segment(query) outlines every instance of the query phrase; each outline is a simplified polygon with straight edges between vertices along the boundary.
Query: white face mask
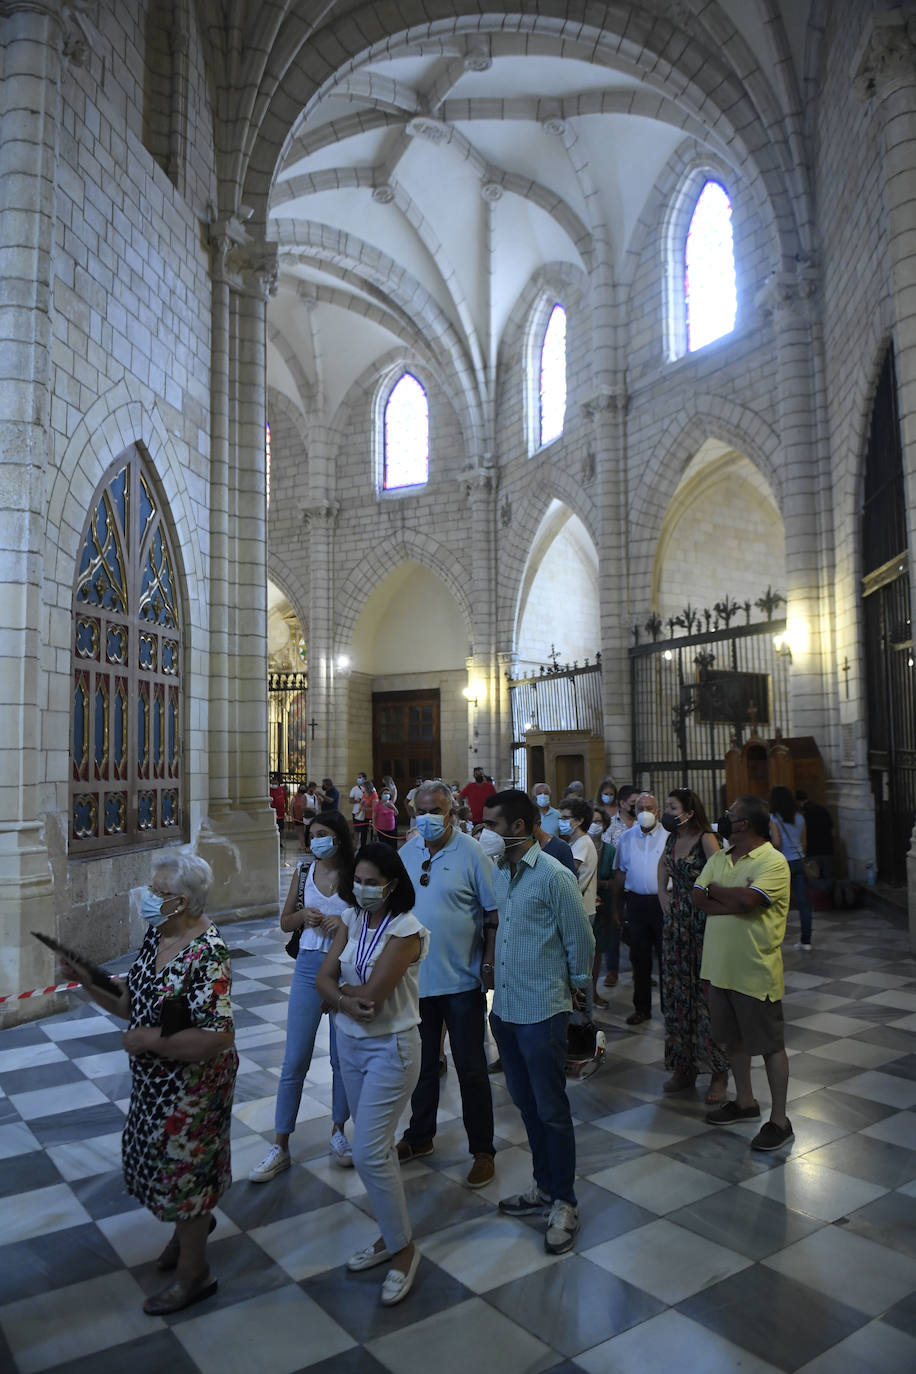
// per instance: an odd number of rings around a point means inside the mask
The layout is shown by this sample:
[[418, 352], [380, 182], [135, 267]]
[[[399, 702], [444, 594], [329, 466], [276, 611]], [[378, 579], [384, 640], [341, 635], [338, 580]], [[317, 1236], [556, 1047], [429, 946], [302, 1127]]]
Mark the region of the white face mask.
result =
[[603, 827], [601, 822], [593, 822], [590, 826], [588, 832], [589, 836], [600, 836], [603, 832]]
[[505, 852], [505, 842], [502, 836], [485, 827], [478, 835], [478, 840], [483, 851], [493, 859], [502, 858]]
[[652, 811], [644, 810], [639, 812], [636, 819], [639, 825], [645, 830], [651, 830], [657, 825], [657, 817]]
[[548, 808], [550, 804], [550, 795], [545, 793], [539, 793], [535, 799], [537, 805], [542, 808]]
[[613, 798], [612, 794], [602, 793], [601, 796], [601, 800], [605, 805], [609, 805], [613, 802]]

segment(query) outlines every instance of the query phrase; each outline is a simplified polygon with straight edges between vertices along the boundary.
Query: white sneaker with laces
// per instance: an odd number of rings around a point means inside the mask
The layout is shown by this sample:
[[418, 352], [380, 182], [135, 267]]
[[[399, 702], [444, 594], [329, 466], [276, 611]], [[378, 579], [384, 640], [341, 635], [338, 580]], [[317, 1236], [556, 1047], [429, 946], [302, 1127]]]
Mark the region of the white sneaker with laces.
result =
[[271, 1180], [282, 1172], [290, 1168], [291, 1164], [291, 1158], [288, 1150], [276, 1144], [270, 1148], [268, 1152], [258, 1165], [249, 1172], [249, 1180], [256, 1183], [264, 1183]]
[[571, 1248], [576, 1234], [579, 1228], [578, 1208], [557, 1198], [552, 1205], [548, 1217], [545, 1238], [545, 1249], [551, 1254], [563, 1254]]
[[534, 1181], [527, 1192], [502, 1199], [498, 1201], [498, 1209], [501, 1213], [512, 1216], [543, 1215], [547, 1213], [550, 1208], [551, 1202], [549, 1195], [541, 1191]]
[[353, 1167], [352, 1147], [343, 1130], [338, 1129], [333, 1132], [329, 1142], [329, 1152], [337, 1165], [344, 1168]]
[[807, 952], [811, 951], [813, 947], [811, 943], [806, 943], [800, 942], [795, 944], [794, 949], [798, 952]]

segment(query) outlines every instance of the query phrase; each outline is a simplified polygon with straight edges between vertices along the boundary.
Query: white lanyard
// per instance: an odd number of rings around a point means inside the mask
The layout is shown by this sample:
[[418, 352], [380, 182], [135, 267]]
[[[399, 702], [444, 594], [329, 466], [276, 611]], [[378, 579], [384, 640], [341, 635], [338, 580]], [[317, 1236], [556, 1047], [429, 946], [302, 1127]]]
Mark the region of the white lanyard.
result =
[[384, 917], [377, 928], [370, 932], [368, 924], [368, 913], [363, 912], [364, 920], [357, 943], [357, 949], [354, 961], [354, 965], [362, 983], [366, 984], [367, 972], [376, 949], [386, 928], [392, 919], [391, 915]]

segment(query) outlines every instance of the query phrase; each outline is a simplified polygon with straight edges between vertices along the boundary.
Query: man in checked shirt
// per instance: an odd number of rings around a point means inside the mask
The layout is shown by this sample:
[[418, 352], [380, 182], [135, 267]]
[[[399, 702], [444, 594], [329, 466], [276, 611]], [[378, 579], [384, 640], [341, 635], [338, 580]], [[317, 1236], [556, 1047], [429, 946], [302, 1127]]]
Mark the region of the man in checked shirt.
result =
[[554, 1255], [570, 1250], [579, 1225], [575, 1186], [575, 1137], [566, 1089], [567, 1026], [573, 1005], [584, 1006], [594, 953], [594, 938], [574, 875], [541, 849], [532, 832], [538, 818], [537, 808], [525, 792], [509, 788], [487, 799], [483, 814], [483, 825], [504, 840], [504, 855], [496, 859], [493, 875], [499, 919], [496, 937], [493, 1010], [490, 1019], [510, 1094], [523, 1118], [532, 1155], [534, 1181], [528, 1192], [499, 1201], [499, 1211], [512, 1216], [547, 1214], [545, 1249]]

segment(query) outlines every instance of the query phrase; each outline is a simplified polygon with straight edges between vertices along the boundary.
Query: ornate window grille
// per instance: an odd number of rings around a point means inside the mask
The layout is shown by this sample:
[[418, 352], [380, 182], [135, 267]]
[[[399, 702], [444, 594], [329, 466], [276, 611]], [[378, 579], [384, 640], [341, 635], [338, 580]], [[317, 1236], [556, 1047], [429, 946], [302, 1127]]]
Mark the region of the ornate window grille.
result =
[[421, 383], [410, 372], [404, 372], [389, 394], [384, 411], [384, 463], [383, 486], [386, 491], [426, 484], [429, 474], [429, 416], [427, 395]]
[[737, 298], [731, 203], [723, 185], [711, 179], [706, 181], [697, 200], [686, 236], [684, 259], [684, 290], [688, 351], [693, 352], [734, 330], [737, 311]]
[[544, 334], [540, 352], [539, 391], [540, 446], [543, 447], [562, 435], [564, 427], [567, 395], [566, 354], [566, 312], [560, 304], [554, 304]]
[[72, 603], [72, 648], [70, 849], [73, 854], [108, 851], [139, 843], [160, 843], [181, 834], [181, 683], [182, 655], [178, 569], [150, 469], [135, 448], [120, 456], [97, 489], [83, 534]]

